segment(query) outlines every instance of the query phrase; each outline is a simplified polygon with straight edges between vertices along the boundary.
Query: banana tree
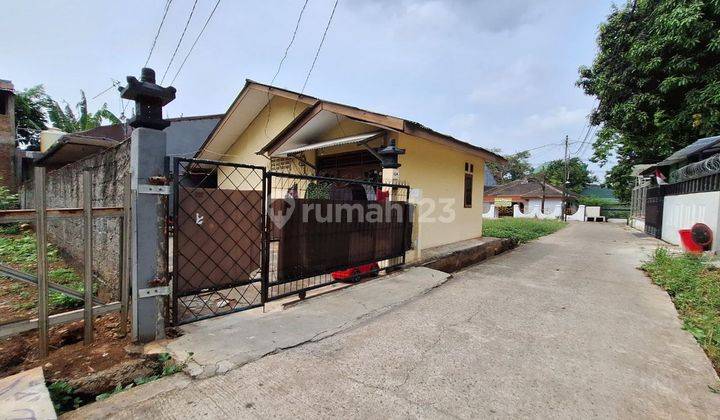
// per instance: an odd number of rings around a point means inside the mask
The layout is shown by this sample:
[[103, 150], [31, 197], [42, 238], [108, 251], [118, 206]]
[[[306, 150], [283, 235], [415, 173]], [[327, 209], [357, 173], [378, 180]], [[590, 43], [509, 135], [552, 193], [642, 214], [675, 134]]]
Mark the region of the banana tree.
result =
[[88, 105], [85, 93], [81, 89], [81, 100], [76, 105], [77, 117], [74, 111], [66, 101], [63, 108], [56, 101], [51, 100], [48, 110], [48, 116], [53, 126], [65, 132], [69, 133], [83, 131], [98, 127], [106, 120], [112, 124], [118, 124], [122, 121], [109, 110], [105, 102], [97, 111], [93, 113], [88, 110]]

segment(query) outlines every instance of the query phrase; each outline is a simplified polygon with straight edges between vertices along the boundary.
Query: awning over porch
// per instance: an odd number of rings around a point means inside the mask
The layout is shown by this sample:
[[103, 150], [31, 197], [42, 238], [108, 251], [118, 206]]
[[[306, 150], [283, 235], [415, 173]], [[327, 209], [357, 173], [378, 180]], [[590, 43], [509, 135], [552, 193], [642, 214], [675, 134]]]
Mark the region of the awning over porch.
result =
[[376, 132], [366, 133], [338, 138], [330, 140], [313, 143], [276, 152], [273, 156], [289, 156], [293, 154], [307, 151], [316, 150], [348, 144], [360, 144], [364, 142], [369, 141], [384, 134], [383, 131], [374, 131]]

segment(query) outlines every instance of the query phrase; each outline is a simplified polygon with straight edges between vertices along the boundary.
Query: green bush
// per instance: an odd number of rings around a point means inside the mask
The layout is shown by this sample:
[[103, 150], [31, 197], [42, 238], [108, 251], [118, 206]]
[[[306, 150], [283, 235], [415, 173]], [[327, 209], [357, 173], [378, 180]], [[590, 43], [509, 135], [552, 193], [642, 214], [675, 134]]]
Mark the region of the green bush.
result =
[[47, 387], [54, 407], [58, 414], [78, 408], [82, 403], [82, 401], [79, 397], [75, 395], [75, 391], [73, 387], [69, 385], [69, 383], [65, 381], [58, 381], [50, 383]]
[[683, 322], [683, 328], [691, 333], [705, 351], [717, 370], [720, 372], [720, 270], [707, 268], [707, 257], [688, 254], [672, 254], [665, 248], [658, 248], [649, 262], [645, 263], [642, 267], [656, 284], [664, 288], [671, 297]]
[[509, 218], [502, 218], [498, 219], [483, 219], [483, 236], [502, 238], [511, 238], [520, 243], [524, 243], [555, 232], [565, 227], [568, 223], [557, 220], [545, 220], [531, 219]]
[[[18, 195], [11, 193], [9, 189], [4, 186], [0, 186], [0, 210], [17, 209], [19, 205]], [[0, 176], [0, 180], [2, 179]]]

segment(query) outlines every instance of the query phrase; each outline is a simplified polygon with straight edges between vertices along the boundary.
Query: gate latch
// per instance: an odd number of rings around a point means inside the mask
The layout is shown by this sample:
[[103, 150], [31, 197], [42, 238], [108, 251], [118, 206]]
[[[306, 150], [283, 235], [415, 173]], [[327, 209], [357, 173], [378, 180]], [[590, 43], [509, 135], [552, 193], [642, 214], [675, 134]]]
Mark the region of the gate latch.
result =
[[143, 298], [155, 296], [170, 295], [170, 290], [169, 286], [161, 286], [159, 287], [154, 287], [148, 288], [138, 289], [138, 297]]
[[138, 187], [138, 193], [143, 194], [170, 195], [170, 186], [164, 185], [139, 184]]

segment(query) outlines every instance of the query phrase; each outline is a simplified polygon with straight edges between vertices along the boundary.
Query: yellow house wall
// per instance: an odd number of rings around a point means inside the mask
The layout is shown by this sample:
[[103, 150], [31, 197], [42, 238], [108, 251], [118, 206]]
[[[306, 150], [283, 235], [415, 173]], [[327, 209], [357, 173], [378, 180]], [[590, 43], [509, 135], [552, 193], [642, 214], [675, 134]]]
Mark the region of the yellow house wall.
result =
[[[270, 159], [256, 153], [283, 130], [293, 119], [307, 107], [306, 105], [292, 100], [276, 96], [271, 101], [270, 105], [265, 107], [230, 147], [221, 160], [229, 162], [266, 167], [270, 169]], [[243, 177], [246, 172], [235, 170], [231, 167], [221, 168], [218, 178], [220, 188], [227, 188], [231, 189], [240, 188], [246, 188], [251, 189], [253, 182], [244, 182]], [[296, 160], [293, 164], [293, 172], [303, 173]], [[306, 157], [312, 164], [315, 160], [315, 154], [307, 153]], [[268, 113], [270, 117], [268, 122]]]
[[[415, 238], [416, 252], [408, 254], [408, 259], [412, 260], [420, 257], [423, 249], [482, 236], [482, 225], [484, 178], [484, 160], [477, 156], [426, 140], [400, 133], [397, 140], [398, 147], [406, 149], [406, 153], [400, 156], [399, 180], [411, 187], [411, 202], [417, 202]], [[464, 208], [464, 188], [465, 162], [474, 164], [472, 208]], [[443, 223], [446, 204], [439, 200], [451, 200], [451, 208], [455, 218], [449, 223]]]
[[[416, 223], [413, 236], [417, 250], [407, 255], [409, 261], [420, 257], [423, 249], [482, 236], [483, 187], [484, 160], [480, 157], [430, 141], [400, 133], [394, 133], [398, 147], [406, 149], [406, 154], [400, 156], [399, 181], [412, 187], [411, 200], [417, 202]], [[271, 117], [268, 122], [269, 106], [262, 111], [232, 145], [222, 160], [270, 168], [270, 160], [256, 153], [294, 119], [293, 111], [294, 101], [280, 97], [274, 97], [271, 104]], [[342, 118], [340, 124], [327, 132], [319, 141], [366, 132], [375, 131], [375, 127]], [[463, 201], [464, 188], [465, 162], [472, 163], [474, 167], [472, 208], [464, 208]], [[221, 168], [220, 188], [251, 187], [242, 182], [241, 175], [228, 168]], [[321, 154], [332, 154], [361, 149], [353, 144], [320, 151]], [[449, 214], [445, 210], [448, 205], [440, 199], [452, 200], [449, 205], [454, 217], [452, 222], [445, 223], [441, 219]], [[307, 173], [308, 168], [299, 168], [297, 161], [293, 160], [292, 173]], [[305, 158], [313, 164], [317, 156], [315, 152], [308, 152]], [[383, 181], [393, 182], [392, 171], [387, 171]], [[298, 104], [295, 115], [305, 109], [305, 104]], [[379, 145], [379, 141], [374, 141], [373, 147]]]

